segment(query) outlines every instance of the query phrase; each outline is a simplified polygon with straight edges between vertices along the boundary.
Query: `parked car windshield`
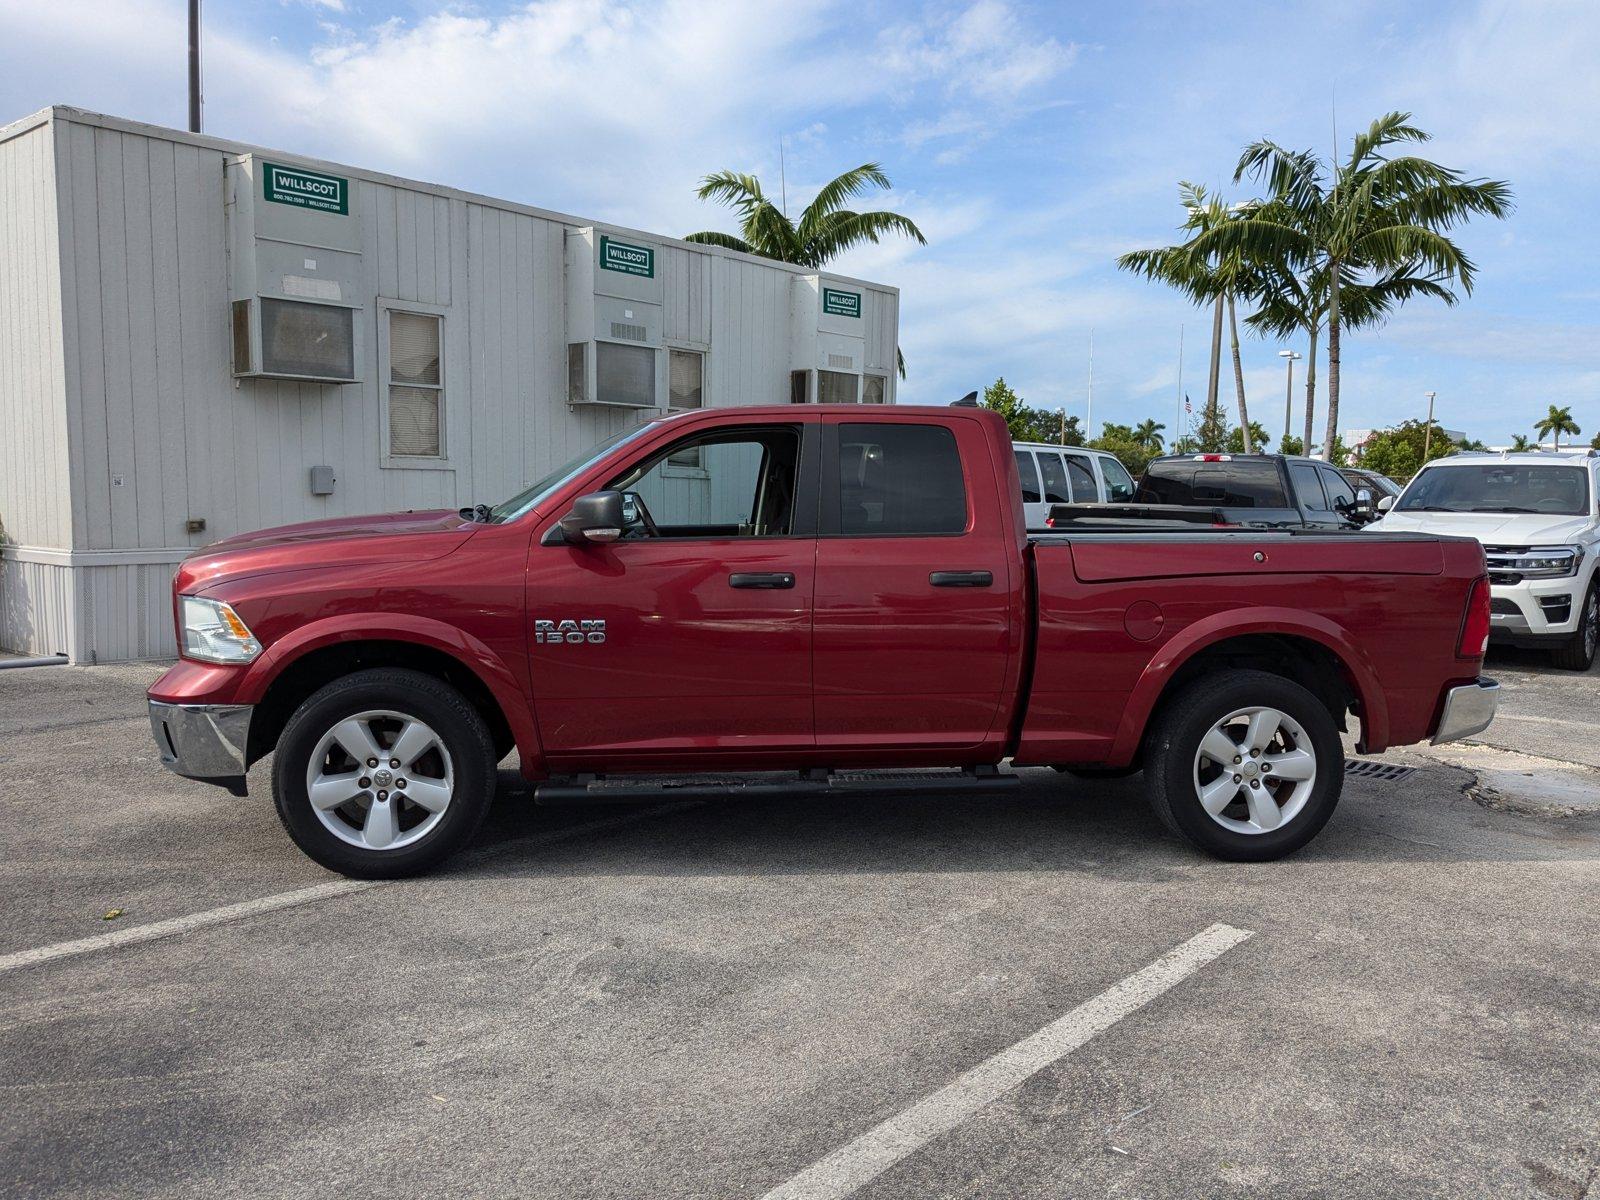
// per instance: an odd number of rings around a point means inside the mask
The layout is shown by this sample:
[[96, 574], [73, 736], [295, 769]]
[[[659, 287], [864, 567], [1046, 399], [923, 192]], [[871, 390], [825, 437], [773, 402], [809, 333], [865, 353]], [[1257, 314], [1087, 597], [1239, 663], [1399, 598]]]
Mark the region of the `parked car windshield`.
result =
[[1135, 501], [1141, 503], [1166, 504], [1196, 507], [1290, 508], [1276, 462], [1268, 460], [1237, 460], [1204, 462], [1176, 459], [1151, 463], [1142, 479]]
[[502, 523], [517, 519], [535, 507], [539, 502], [614, 448], [640, 436], [650, 429], [654, 422], [647, 422], [618, 433], [593, 446], [540, 479], [518, 494], [491, 509], [489, 519], [490, 523]]
[[1589, 510], [1588, 471], [1580, 466], [1493, 464], [1432, 467], [1423, 471], [1405, 492], [1396, 506], [1397, 511], [1485, 513], [1533, 513], [1559, 515], [1585, 515]]

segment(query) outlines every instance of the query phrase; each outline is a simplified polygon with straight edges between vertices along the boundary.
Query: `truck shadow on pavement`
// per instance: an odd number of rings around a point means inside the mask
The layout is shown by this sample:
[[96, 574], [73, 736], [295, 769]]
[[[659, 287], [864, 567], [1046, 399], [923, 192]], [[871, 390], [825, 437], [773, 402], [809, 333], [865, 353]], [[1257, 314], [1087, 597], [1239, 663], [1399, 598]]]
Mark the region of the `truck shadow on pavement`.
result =
[[[1220, 863], [1181, 843], [1161, 825], [1144, 800], [1142, 779], [1087, 782], [1043, 770], [1025, 770], [1022, 792], [1007, 798], [872, 798], [696, 802], [658, 813], [655, 805], [600, 805], [551, 809], [534, 806], [528, 785], [514, 772], [501, 771], [499, 798], [475, 845], [442, 871], [473, 876], [702, 875], [779, 875], [1058, 872], [1156, 884], [1215, 877], [1218, 872], [1252, 876], [1322, 863], [1486, 862], [1600, 858], [1600, 821], [1553, 821], [1487, 811], [1461, 792], [1467, 773], [1444, 768], [1419, 772], [1403, 785], [1350, 783], [1328, 827], [1309, 846], [1282, 863]], [[618, 823], [555, 841], [561, 829], [609, 820]]]

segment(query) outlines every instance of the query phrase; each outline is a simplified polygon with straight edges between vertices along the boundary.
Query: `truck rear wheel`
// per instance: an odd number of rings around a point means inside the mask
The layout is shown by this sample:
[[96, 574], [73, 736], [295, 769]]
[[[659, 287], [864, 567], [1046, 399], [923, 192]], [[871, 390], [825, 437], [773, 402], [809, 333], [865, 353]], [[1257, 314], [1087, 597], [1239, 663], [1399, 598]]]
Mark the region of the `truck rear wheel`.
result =
[[1227, 670], [1191, 683], [1161, 714], [1146, 752], [1148, 786], [1152, 807], [1170, 829], [1195, 846], [1219, 858], [1236, 861], [1267, 861], [1287, 855], [1308, 843], [1328, 821], [1337, 804], [1343, 784], [1343, 749], [1336, 723], [1326, 707], [1312, 692], [1280, 676], [1256, 670]]
[[315, 692], [292, 714], [277, 744], [273, 773], [273, 791], [278, 814], [294, 842], [315, 861], [337, 872], [359, 878], [393, 878], [422, 873], [469, 842], [485, 816], [494, 792], [496, 760], [491, 736], [481, 716], [459, 692], [434, 676], [403, 669], [372, 669], [338, 679]]

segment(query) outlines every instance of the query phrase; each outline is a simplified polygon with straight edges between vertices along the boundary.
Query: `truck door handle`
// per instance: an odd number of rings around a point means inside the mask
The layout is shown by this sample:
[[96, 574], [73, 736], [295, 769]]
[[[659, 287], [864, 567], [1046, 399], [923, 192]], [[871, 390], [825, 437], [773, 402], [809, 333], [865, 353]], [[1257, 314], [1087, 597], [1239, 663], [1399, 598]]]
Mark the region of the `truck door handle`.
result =
[[729, 585], [734, 588], [745, 589], [792, 589], [795, 585], [795, 574], [786, 572], [772, 572], [768, 573], [734, 573], [729, 576]]
[[929, 582], [933, 587], [987, 587], [993, 584], [993, 573], [985, 569], [972, 571], [937, 571], [930, 573]]

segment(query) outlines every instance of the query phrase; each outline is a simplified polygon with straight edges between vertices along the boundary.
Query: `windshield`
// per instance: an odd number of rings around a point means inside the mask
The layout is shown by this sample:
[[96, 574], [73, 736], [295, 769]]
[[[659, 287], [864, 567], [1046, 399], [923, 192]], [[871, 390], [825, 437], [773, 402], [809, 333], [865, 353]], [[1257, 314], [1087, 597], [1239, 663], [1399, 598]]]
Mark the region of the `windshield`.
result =
[[1412, 483], [1396, 506], [1396, 511], [1478, 513], [1528, 513], [1558, 515], [1585, 515], [1589, 510], [1587, 470], [1577, 466], [1517, 465], [1502, 463], [1467, 466], [1434, 467], [1424, 470]]
[[618, 433], [593, 446], [540, 479], [523, 491], [491, 509], [489, 519], [490, 523], [502, 523], [517, 519], [535, 507], [541, 501], [612, 449], [636, 438], [649, 430], [654, 422], [647, 422]]

